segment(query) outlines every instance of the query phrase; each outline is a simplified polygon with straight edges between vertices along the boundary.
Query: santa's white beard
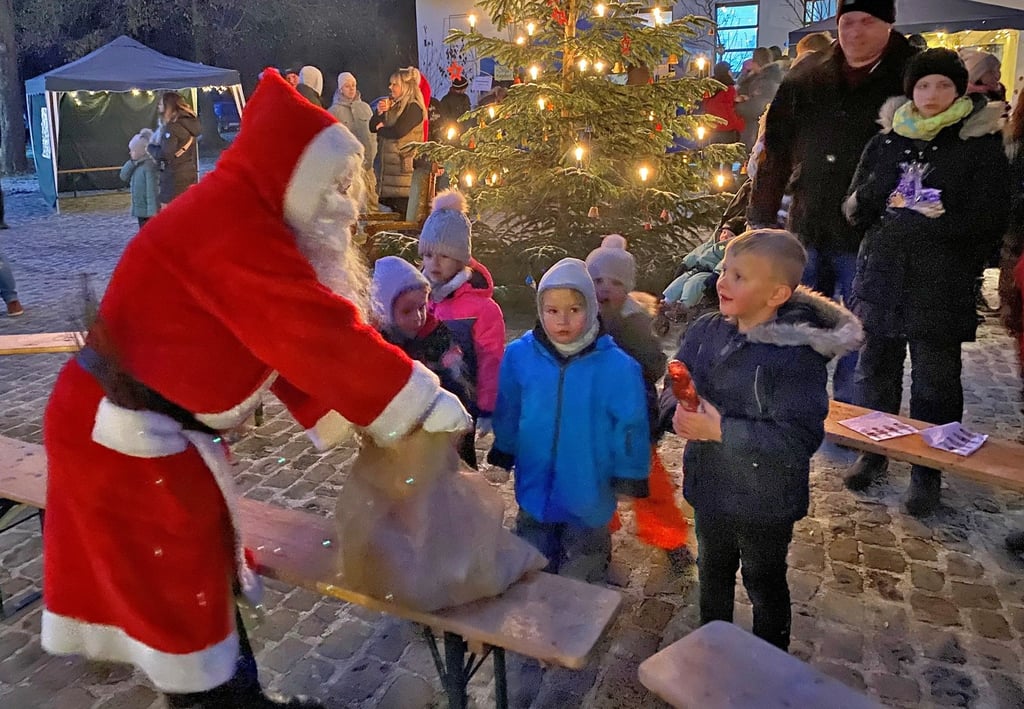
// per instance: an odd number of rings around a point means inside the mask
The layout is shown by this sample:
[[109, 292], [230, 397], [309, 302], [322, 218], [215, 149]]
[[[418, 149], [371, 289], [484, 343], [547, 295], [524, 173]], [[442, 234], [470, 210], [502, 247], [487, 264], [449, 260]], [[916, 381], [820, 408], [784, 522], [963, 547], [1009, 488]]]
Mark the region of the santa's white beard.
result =
[[350, 197], [332, 192], [325, 196], [320, 213], [309, 229], [297, 231], [297, 246], [313, 267], [320, 282], [332, 291], [352, 302], [365, 321], [369, 309], [370, 271], [360, 250], [351, 246], [351, 234], [358, 217], [357, 201]]

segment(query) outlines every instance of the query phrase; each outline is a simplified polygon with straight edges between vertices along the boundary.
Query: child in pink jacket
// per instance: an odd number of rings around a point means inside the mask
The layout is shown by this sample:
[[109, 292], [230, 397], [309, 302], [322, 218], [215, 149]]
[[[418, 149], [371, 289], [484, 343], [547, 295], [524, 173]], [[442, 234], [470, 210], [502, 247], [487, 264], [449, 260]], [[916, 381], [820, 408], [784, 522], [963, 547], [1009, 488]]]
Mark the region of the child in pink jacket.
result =
[[468, 377], [474, 389], [469, 395], [475, 405], [468, 408], [476, 422], [476, 430], [483, 436], [491, 432], [491, 419], [497, 395], [498, 374], [505, 343], [505, 328], [502, 310], [493, 299], [494, 285], [489, 271], [471, 256], [471, 229], [465, 197], [457, 191], [447, 190], [437, 195], [420, 235], [418, 251], [423, 261], [423, 273], [431, 283], [431, 302], [434, 315], [446, 324], [463, 350]]

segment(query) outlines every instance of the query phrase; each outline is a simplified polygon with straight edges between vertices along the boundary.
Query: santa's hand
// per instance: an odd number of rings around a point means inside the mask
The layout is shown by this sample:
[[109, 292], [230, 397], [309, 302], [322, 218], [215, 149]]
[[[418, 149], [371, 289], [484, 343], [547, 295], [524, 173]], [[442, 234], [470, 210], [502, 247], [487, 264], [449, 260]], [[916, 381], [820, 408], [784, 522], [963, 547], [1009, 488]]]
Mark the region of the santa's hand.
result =
[[476, 433], [478, 437], [484, 437], [493, 433], [492, 420], [490, 416], [482, 416], [477, 419], [476, 426]]
[[456, 433], [468, 431], [472, 425], [472, 419], [456, 396], [445, 390], [440, 390], [434, 400], [427, 415], [422, 422], [422, 429], [431, 433]]

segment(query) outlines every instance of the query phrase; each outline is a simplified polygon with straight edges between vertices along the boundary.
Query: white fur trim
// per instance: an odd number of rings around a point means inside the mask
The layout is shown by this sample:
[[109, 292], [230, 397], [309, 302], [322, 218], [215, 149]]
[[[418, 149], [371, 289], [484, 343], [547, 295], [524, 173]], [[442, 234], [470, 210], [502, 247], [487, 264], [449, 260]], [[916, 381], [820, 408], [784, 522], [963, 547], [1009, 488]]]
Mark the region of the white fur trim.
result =
[[313, 427], [306, 430], [307, 435], [317, 450], [323, 451], [333, 447], [349, 439], [354, 433], [353, 424], [343, 417], [337, 411], [331, 410], [317, 421]]
[[[321, 130], [307, 145], [297, 163], [285, 192], [284, 201], [284, 216], [287, 223], [295, 230], [308, 231], [312, 226], [326, 192], [335, 190], [338, 181], [346, 178], [354, 180], [361, 174], [364, 150], [361, 143], [349, 130], [339, 123], [334, 123]], [[355, 188], [357, 201], [360, 196]]]
[[92, 433], [92, 439], [103, 446], [132, 457], [147, 458], [165, 457], [183, 452], [188, 446], [188, 442], [181, 434], [182, 428], [181, 424], [162, 414], [144, 410], [132, 410], [117, 406], [104, 397], [99, 403]]
[[407, 382], [374, 421], [369, 424], [365, 429], [379, 445], [391, 445], [409, 432], [425, 418], [440, 389], [439, 378], [420, 362], [414, 360], [411, 374]]
[[241, 425], [255, 410], [260, 402], [262, 395], [268, 391], [278, 376], [278, 372], [273, 372], [256, 391], [240, 403], [225, 411], [210, 413], [195, 413], [194, 416], [197, 420], [213, 429], [226, 430]]
[[202, 650], [186, 654], [176, 654], [159, 651], [127, 635], [123, 629], [114, 626], [89, 623], [60, 615], [44, 609], [41, 628], [41, 644], [47, 652], [57, 655], [78, 654], [94, 660], [130, 663], [143, 670], [159, 691], [171, 693], [190, 693], [206, 691], [225, 683], [234, 676], [239, 649], [239, 638], [234, 630], [220, 642]]

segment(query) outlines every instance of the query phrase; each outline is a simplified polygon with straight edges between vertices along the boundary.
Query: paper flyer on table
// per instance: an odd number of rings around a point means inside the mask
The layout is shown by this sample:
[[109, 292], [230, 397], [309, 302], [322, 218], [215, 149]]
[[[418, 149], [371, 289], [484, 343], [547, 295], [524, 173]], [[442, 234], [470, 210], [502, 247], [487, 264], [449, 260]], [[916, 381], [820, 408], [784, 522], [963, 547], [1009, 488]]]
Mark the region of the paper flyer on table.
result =
[[872, 412], [867, 414], [838, 422], [841, 424], [875, 441], [881, 441], [917, 433], [917, 429], [885, 413], [879, 412]]
[[966, 429], [958, 422], [953, 422], [948, 424], [931, 427], [920, 432], [926, 443], [931, 447], [950, 452], [963, 456], [968, 456], [980, 448], [987, 439], [989, 435], [972, 432]]

